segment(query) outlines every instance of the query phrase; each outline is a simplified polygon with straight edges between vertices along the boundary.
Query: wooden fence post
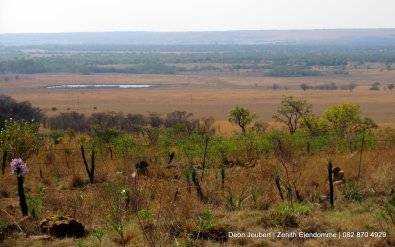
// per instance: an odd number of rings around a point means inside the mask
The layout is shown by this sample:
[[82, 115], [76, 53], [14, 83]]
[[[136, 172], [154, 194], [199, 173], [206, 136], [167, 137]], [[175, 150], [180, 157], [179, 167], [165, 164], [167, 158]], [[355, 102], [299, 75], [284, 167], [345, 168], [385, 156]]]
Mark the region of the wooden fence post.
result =
[[332, 209], [334, 206], [334, 192], [333, 175], [333, 166], [331, 161], [329, 161], [328, 166], [328, 173], [329, 191], [329, 201]]
[[362, 156], [364, 147], [365, 137], [365, 133], [363, 133], [362, 137], [362, 141], [361, 145], [360, 154], [359, 164], [358, 168], [357, 181], [359, 181], [361, 175], [362, 165]]
[[2, 167], [1, 165], [2, 175], [6, 174], [5, 173], [5, 171], [8, 153], [5, 149], [3, 152], [2, 161], [2, 165], [1, 163]]
[[84, 165], [89, 178], [90, 183], [94, 183], [95, 167], [95, 152], [92, 148], [91, 153], [91, 167], [89, 167], [85, 154], [85, 150], [82, 144], [80, 148], [80, 149]]
[[275, 175], [275, 184], [280, 196], [281, 200], [284, 201], [283, 191], [282, 190], [281, 186], [280, 179], [279, 175]]

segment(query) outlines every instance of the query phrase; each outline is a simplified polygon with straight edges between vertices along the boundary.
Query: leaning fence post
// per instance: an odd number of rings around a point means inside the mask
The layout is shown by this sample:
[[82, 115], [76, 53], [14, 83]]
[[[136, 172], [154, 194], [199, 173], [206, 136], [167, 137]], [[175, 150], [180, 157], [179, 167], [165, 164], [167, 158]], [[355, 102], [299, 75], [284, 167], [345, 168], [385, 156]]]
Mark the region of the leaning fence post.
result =
[[365, 138], [365, 133], [363, 133], [362, 138], [362, 140], [360, 152], [360, 156], [358, 169], [357, 180], [359, 181], [361, 175], [362, 165], [362, 158], [364, 146]]
[[279, 175], [275, 175], [275, 184], [279, 193], [281, 200], [284, 201], [283, 191], [282, 190], [280, 182], [280, 178]]
[[85, 155], [85, 150], [83, 145], [81, 145], [80, 149], [82, 158], [83, 160], [84, 165], [90, 181], [90, 183], [93, 183], [94, 181], [95, 163], [95, 154], [93, 149], [92, 148], [91, 157], [91, 165], [90, 169]]
[[328, 166], [328, 174], [329, 190], [329, 199], [331, 207], [332, 209], [334, 206], [334, 193], [333, 176], [333, 166], [331, 161], [329, 161]]
[[2, 165], [1, 170], [2, 168], [2, 173], [4, 176], [5, 172], [5, 171], [8, 153], [5, 149], [3, 152], [2, 161]]

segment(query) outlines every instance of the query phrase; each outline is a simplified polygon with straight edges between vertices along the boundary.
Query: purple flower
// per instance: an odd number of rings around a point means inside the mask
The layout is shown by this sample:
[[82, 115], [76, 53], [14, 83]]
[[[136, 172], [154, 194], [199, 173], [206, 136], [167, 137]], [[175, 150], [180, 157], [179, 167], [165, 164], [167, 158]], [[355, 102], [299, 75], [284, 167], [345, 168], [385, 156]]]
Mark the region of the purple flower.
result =
[[23, 176], [23, 177], [27, 174], [28, 170], [27, 166], [21, 158], [15, 158], [17, 159], [13, 159], [10, 164], [12, 173], [17, 176]]

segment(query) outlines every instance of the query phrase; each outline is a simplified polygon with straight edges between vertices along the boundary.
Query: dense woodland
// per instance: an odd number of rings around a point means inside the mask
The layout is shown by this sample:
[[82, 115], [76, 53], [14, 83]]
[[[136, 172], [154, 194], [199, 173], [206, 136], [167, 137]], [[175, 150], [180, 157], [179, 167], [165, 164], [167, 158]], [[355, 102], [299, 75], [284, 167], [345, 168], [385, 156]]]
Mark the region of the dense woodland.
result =
[[0, 46], [0, 74], [62, 73], [80, 73], [84, 74], [97, 73], [120, 73], [169, 74], [209, 72], [222, 73], [237, 73], [244, 72], [257, 73], [270, 76], [317, 76], [327, 73], [334, 73], [347, 74], [349, 68], [367, 68], [374, 66], [384, 69], [392, 69], [392, 65], [395, 61], [395, 46], [391, 45], [374, 46], [364, 45], [296, 45], [280, 44], [276, 45], [142, 45], [48, 45], [26, 46]]

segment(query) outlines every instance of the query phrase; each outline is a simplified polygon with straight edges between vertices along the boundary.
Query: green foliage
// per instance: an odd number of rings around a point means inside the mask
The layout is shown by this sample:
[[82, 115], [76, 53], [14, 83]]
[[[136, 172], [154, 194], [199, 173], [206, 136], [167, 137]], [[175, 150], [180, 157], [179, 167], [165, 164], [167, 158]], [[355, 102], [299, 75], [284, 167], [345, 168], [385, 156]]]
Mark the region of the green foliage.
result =
[[302, 121], [310, 115], [312, 106], [306, 100], [300, 99], [296, 99], [291, 96], [284, 96], [279, 107], [273, 116], [275, 120], [286, 125], [287, 125], [288, 129], [290, 133], [294, 133], [298, 129], [300, 128]]
[[35, 196], [27, 196], [27, 201], [29, 212], [30, 215], [35, 219], [39, 219], [42, 213], [43, 207], [43, 196], [41, 195], [37, 195]]
[[385, 204], [384, 209], [390, 220], [392, 224], [395, 224], [395, 194], [393, 194], [388, 202]]
[[136, 144], [134, 138], [129, 134], [124, 134], [117, 136], [112, 142], [116, 153], [121, 156], [124, 156], [133, 153], [137, 152], [140, 147], [140, 146]]
[[380, 89], [380, 85], [381, 87], [380, 83], [376, 82], [371, 85], [370, 90], [379, 91]]
[[247, 109], [242, 107], [237, 106], [231, 110], [229, 114], [228, 120], [236, 124], [241, 128], [243, 133], [247, 132], [246, 131], [246, 127], [250, 124], [251, 124], [255, 117], [256, 116]]
[[281, 225], [287, 227], [297, 227], [298, 225], [297, 221], [297, 217], [303, 215], [307, 215], [311, 213], [312, 209], [311, 205], [310, 204], [294, 202], [294, 203], [285, 202], [277, 205], [271, 212], [271, 218], [274, 224], [277, 225]]
[[35, 220], [39, 219], [42, 213], [43, 209], [43, 204], [45, 192], [44, 187], [40, 184], [37, 189], [38, 191], [39, 192], [35, 195], [28, 195], [27, 197], [27, 201], [29, 213]]
[[101, 245], [102, 240], [105, 234], [105, 230], [102, 228], [96, 228], [91, 231], [91, 235], [99, 241], [99, 245]]
[[216, 162], [221, 162], [228, 157], [234, 153], [237, 149], [237, 145], [234, 139], [230, 139], [218, 136], [216, 137], [212, 137], [212, 139], [210, 143], [210, 150], [213, 158]]
[[4, 235], [4, 231], [8, 228], [9, 224], [8, 222], [2, 219], [0, 219], [0, 238], [3, 233]]
[[327, 125], [323, 118], [320, 117], [313, 114], [311, 114], [304, 116], [301, 120], [301, 128], [305, 131], [311, 136], [318, 137], [316, 136], [324, 135], [327, 131]]
[[96, 141], [96, 142], [104, 144], [109, 144], [113, 142], [118, 138], [120, 134], [115, 128], [103, 129], [93, 127], [91, 131], [91, 134]]
[[215, 218], [212, 212], [208, 209], [204, 209], [204, 210], [198, 217], [198, 226], [200, 231], [206, 231], [212, 229], [215, 225]]
[[188, 159], [192, 161], [192, 160], [199, 159], [203, 157], [204, 149], [204, 136], [195, 132], [185, 138], [179, 139], [177, 142], [177, 146]]
[[303, 215], [307, 215], [311, 213], [312, 209], [311, 205], [304, 203], [297, 203], [299, 202], [290, 203], [286, 202], [288, 203], [281, 203], [277, 205], [274, 209], [274, 213], [275, 212], [279, 215], [292, 215], [296, 216]]
[[237, 210], [241, 210], [243, 208], [245, 199], [251, 196], [253, 200], [255, 200], [257, 195], [258, 195], [257, 191], [253, 191], [250, 195], [250, 193], [246, 194], [242, 192], [241, 194], [237, 195], [233, 193], [230, 191], [228, 191], [228, 195], [226, 198], [226, 205], [229, 211]]
[[148, 221], [152, 219], [153, 219], [153, 214], [150, 210], [146, 209], [142, 209], [137, 212], [138, 219], [139, 218], [141, 220]]
[[234, 150], [233, 154], [240, 158], [245, 157], [246, 160], [256, 159], [264, 155], [269, 153], [273, 148], [269, 138], [267, 138], [271, 133], [263, 134], [255, 132], [249, 132], [242, 135], [236, 135], [231, 138], [231, 140], [236, 149]]
[[336, 105], [328, 108], [323, 114], [323, 119], [326, 123], [328, 128], [332, 133], [336, 133], [343, 137], [351, 133], [362, 122], [360, 106], [355, 104], [347, 103], [344, 104]]
[[175, 136], [174, 129], [172, 128], [168, 128], [166, 129], [160, 133], [158, 140], [158, 146], [162, 155], [165, 154], [167, 155], [170, 151], [171, 150], [175, 147], [177, 139]]
[[5, 125], [5, 129], [0, 132], [0, 143], [1, 149], [9, 151], [11, 157], [20, 157], [25, 160], [38, 150], [41, 145], [42, 141], [42, 136], [38, 133], [39, 125], [35, 123], [26, 122], [22, 122], [6, 121]]
[[360, 202], [361, 202], [365, 199], [360, 187], [354, 182], [350, 181], [349, 181], [347, 182], [346, 182], [342, 190], [342, 193], [345, 199], [349, 201]]
[[110, 199], [110, 211], [107, 217], [107, 226], [117, 234], [120, 239], [124, 239], [125, 235], [125, 232], [127, 224], [131, 219], [131, 215], [126, 206], [125, 208], [125, 203], [128, 196], [128, 192], [126, 188], [122, 184], [116, 183], [106, 183], [105, 188], [106, 192]]
[[51, 131], [49, 134], [50, 140], [51, 138], [52, 143], [56, 145], [59, 144], [64, 136], [64, 132], [63, 131], [59, 131], [55, 130], [56, 131]]

